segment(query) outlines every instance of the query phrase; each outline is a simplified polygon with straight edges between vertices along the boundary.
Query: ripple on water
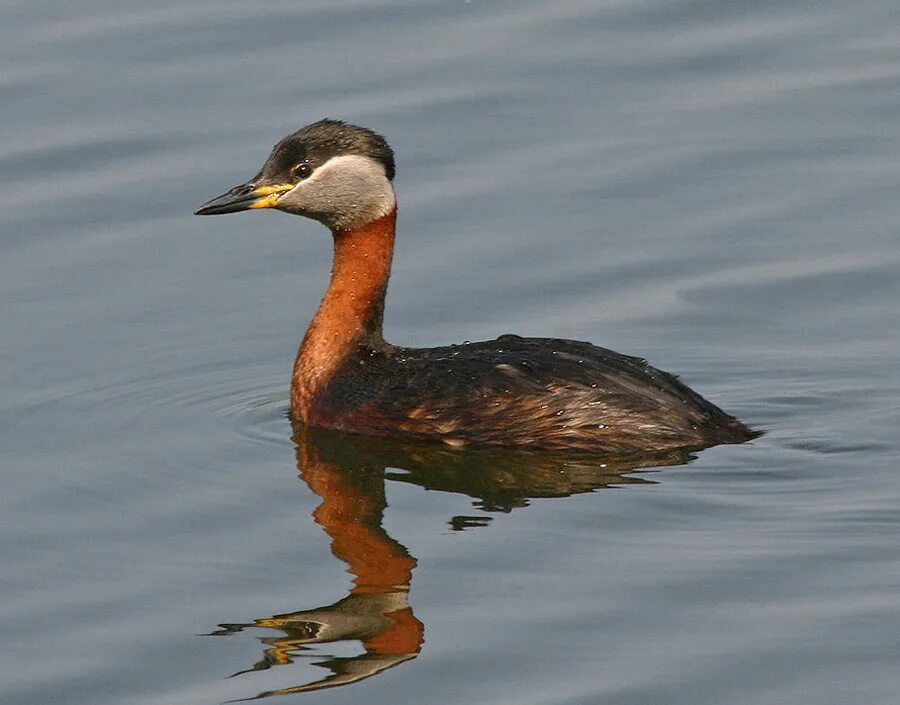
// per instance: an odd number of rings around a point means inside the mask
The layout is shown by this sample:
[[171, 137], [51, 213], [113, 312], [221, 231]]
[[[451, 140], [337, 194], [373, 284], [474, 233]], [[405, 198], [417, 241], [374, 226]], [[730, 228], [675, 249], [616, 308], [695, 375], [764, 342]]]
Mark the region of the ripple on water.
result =
[[[230, 427], [236, 438], [267, 444], [283, 444], [290, 441], [288, 418], [289, 405], [283, 370], [272, 371], [252, 367], [241, 367], [239, 377], [232, 372], [224, 375], [221, 368], [192, 370], [185, 373], [174, 372], [171, 377], [162, 379], [153, 391], [157, 406], [163, 404], [221, 421]], [[162, 392], [161, 398], [154, 392]]]
[[50, 410], [67, 421], [59, 440], [64, 446], [66, 437], [83, 438], [87, 427], [95, 440], [121, 435], [135, 428], [159, 431], [168, 426], [207, 421], [225, 424], [232, 430], [234, 438], [269, 444], [289, 444], [290, 430], [288, 418], [289, 404], [283, 370], [271, 371], [258, 367], [244, 366], [200, 365], [114, 380], [95, 378], [60, 385], [32, 393], [8, 420], [12, 426], [28, 424]]

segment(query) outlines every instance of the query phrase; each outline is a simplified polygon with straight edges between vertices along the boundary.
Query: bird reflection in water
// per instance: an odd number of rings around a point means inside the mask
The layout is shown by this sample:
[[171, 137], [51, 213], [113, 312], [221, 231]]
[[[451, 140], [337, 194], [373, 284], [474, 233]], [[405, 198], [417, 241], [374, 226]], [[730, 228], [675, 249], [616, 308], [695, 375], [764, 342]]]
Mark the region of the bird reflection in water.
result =
[[[527, 505], [529, 498], [564, 497], [614, 485], [652, 483], [644, 477], [626, 475], [639, 469], [685, 463], [694, 457], [685, 450], [653, 455], [593, 456], [507, 450], [461, 450], [439, 445], [409, 445], [371, 437], [346, 435], [298, 425], [293, 428], [299, 477], [323, 500], [312, 516], [331, 538], [331, 552], [346, 564], [354, 579], [349, 595], [329, 606], [260, 618], [250, 623], [224, 624], [211, 635], [230, 635], [248, 628], [272, 629], [281, 634], [260, 639], [266, 645], [263, 658], [234, 676], [288, 664], [315, 644], [359, 642], [365, 652], [355, 656], [326, 658], [313, 664], [331, 672], [323, 678], [296, 686], [266, 691], [250, 699], [307, 692], [354, 683], [415, 658], [422, 648], [425, 627], [414, 615], [408, 601], [411, 578], [417, 560], [382, 528], [386, 479], [418, 485], [426, 489], [464, 494], [475, 499], [475, 506], [486, 512], [507, 512]], [[489, 517], [459, 516], [449, 519], [451, 529], [462, 530], [487, 525]]]

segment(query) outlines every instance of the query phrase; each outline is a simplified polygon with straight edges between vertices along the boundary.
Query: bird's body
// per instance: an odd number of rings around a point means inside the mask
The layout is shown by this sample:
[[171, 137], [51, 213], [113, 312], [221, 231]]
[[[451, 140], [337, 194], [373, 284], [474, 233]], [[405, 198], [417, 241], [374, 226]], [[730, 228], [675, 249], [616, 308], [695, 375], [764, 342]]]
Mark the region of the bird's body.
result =
[[619, 452], [649, 449], [698, 448], [717, 443], [746, 441], [746, 428], [671, 376], [647, 364], [643, 359], [626, 356], [585, 342], [506, 335], [493, 340], [432, 348], [357, 345], [343, 360], [339, 369], [308, 409], [308, 421], [314, 425], [346, 431], [413, 440], [440, 440], [451, 445], [492, 445]]
[[255, 179], [206, 204], [197, 213], [212, 214], [267, 207], [316, 218], [333, 231], [335, 254], [330, 286], [300, 348], [293, 375], [291, 401], [292, 417], [309, 425], [349, 432], [419, 441], [438, 440], [453, 446], [488, 445], [615, 452], [700, 448], [721, 443], [743, 442], [756, 434], [668, 374], [652, 367], [644, 360], [578, 341], [505, 335], [495, 340], [436, 348], [404, 348], [385, 343], [382, 334], [383, 307], [394, 247], [396, 207], [391, 181], [394, 173], [393, 153], [381, 137], [367, 130], [335, 121], [319, 121], [282, 140]]

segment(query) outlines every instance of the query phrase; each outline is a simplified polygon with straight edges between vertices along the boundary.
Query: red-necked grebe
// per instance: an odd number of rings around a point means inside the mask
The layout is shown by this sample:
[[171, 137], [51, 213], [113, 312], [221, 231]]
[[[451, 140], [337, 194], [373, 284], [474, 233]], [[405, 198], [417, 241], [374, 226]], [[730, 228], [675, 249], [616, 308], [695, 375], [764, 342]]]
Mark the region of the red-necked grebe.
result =
[[418, 441], [438, 440], [451, 445], [488, 445], [618, 452], [694, 448], [745, 441], [757, 435], [667, 373], [649, 366], [645, 360], [577, 341], [504, 335], [494, 340], [433, 348], [406, 348], [385, 343], [382, 333], [383, 308], [394, 246], [396, 214], [393, 152], [382, 137], [367, 129], [332, 120], [320, 120], [279, 141], [255, 178], [206, 203], [195, 213], [206, 216], [268, 207], [317, 220], [331, 230], [334, 243], [334, 261], [329, 288], [302, 342], [294, 368], [291, 391], [291, 417], [308, 425], [349, 432]]

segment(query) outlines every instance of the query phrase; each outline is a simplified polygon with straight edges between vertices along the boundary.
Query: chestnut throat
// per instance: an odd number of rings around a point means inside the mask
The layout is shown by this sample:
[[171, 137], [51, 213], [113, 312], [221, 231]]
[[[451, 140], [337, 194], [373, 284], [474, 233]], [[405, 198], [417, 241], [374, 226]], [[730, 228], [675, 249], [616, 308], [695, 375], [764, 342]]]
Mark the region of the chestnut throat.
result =
[[396, 212], [395, 207], [390, 213], [369, 223], [350, 229], [333, 231], [334, 255], [329, 287], [304, 337], [294, 367], [291, 391], [291, 409], [293, 418], [309, 422], [313, 416], [316, 399], [339, 370], [343, 362], [361, 346], [379, 349], [386, 347], [383, 337], [383, 312], [394, 247]]

